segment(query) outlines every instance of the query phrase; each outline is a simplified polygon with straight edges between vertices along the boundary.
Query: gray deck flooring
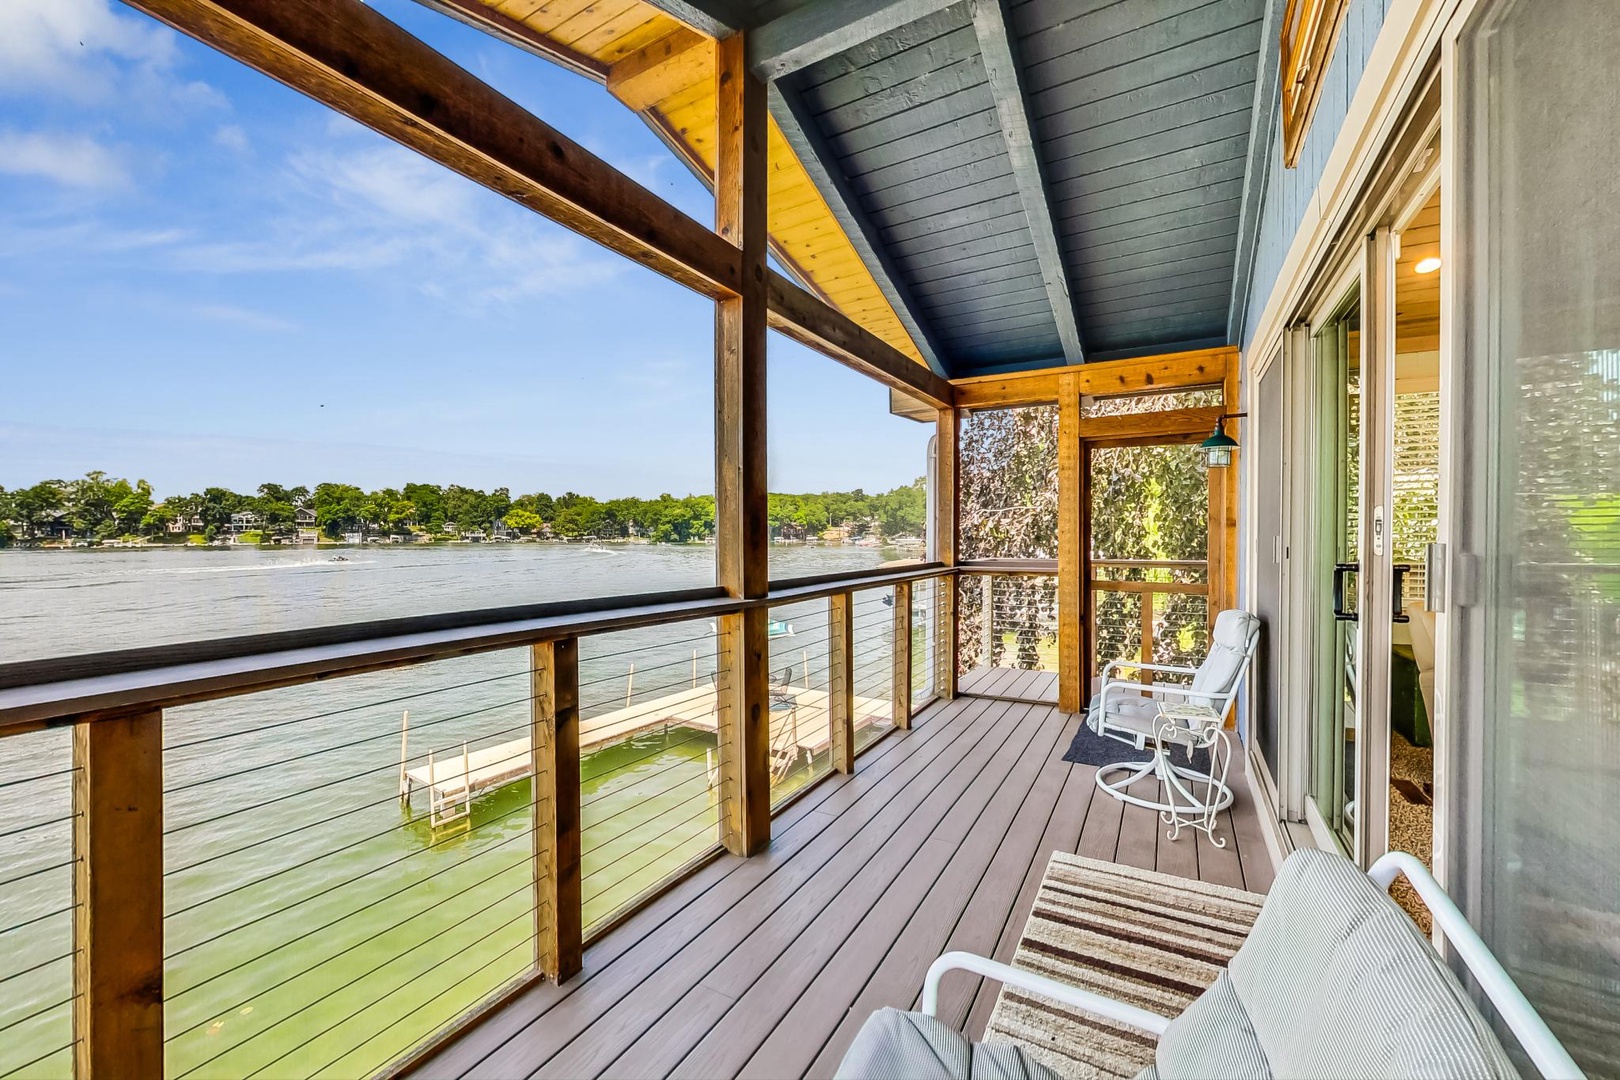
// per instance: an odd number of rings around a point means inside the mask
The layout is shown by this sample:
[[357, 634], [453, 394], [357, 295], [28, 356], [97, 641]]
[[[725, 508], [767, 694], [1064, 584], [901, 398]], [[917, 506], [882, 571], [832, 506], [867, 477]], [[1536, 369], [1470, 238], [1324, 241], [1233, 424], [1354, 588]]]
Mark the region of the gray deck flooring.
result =
[[[877, 1006], [915, 1004], [927, 966], [941, 952], [955, 948], [1010, 959], [1051, 851], [1062, 850], [1260, 891], [1270, 887], [1271, 868], [1236, 755], [1233, 772], [1239, 801], [1222, 818], [1223, 850], [1195, 833], [1171, 844], [1153, 813], [1098, 794], [1091, 768], [1061, 761], [1079, 719], [1044, 705], [965, 697], [925, 710], [911, 731], [891, 734], [860, 757], [855, 774], [830, 778], [781, 813], [769, 849], [751, 860], [725, 856], [707, 865], [586, 949], [583, 972], [562, 986], [541, 985], [524, 992], [427, 1061], [413, 1074], [421, 1077], [830, 1076], [862, 1020]], [[996, 986], [958, 974], [943, 986], [941, 1017], [973, 1033], [981, 1032], [994, 1001]]]
[[979, 666], [958, 678], [958, 692], [963, 695], [1056, 705], [1058, 699], [1057, 672], [1026, 670], [1002, 667]]

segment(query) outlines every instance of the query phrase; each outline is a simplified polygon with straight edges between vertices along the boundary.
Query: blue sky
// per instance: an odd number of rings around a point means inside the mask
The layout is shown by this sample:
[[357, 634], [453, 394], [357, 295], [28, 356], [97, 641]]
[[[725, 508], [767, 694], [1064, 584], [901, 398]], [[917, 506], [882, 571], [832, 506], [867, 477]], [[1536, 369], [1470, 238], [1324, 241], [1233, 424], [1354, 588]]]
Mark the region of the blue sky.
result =
[[[0, 1], [0, 484], [10, 487], [97, 469], [151, 480], [160, 495], [219, 484], [247, 491], [266, 479], [291, 484], [338, 480], [374, 487], [418, 481], [603, 495], [712, 492], [711, 303], [467, 181], [137, 13], [109, 0]], [[885, 489], [921, 476], [929, 428], [888, 415], [885, 389], [774, 334], [770, 369], [772, 490]], [[702, 222], [712, 220], [712, 197], [645, 126], [597, 85], [405, 0], [376, 0], [372, 5]]]

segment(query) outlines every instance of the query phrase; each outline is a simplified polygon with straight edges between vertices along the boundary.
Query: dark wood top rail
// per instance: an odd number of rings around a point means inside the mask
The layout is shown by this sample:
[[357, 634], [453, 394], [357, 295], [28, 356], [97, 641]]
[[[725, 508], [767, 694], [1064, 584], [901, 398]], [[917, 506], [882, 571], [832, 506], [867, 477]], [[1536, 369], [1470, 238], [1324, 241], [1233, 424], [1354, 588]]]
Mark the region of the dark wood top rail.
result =
[[785, 582], [774, 586], [767, 596], [746, 601], [727, 597], [714, 588], [407, 618], [0, 665], [0, 737], [68, 722], [163, 708], [570, 637], [658, 625], [831, 596], [848, 590], [874, 588], [954, 574], [954, 570], [936, 563], [843, 576], [835, 581]]

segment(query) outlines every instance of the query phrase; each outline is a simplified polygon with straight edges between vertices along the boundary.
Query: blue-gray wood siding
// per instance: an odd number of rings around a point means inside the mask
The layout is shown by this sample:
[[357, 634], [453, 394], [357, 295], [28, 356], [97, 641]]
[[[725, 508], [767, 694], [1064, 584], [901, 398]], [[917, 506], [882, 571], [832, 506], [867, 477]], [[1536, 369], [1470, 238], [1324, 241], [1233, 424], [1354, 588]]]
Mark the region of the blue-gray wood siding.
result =
[[1242, 344], [1248, 350], [1292, 242], [1320, 180], [1326, 160], [1342, 126], [1391, 0], [1352, 0], [1324, 80], [1322, 92], [1295, 169], [1283, 169], [1280, 122], [1272, 128], [1267, 165], [1268, 170]]

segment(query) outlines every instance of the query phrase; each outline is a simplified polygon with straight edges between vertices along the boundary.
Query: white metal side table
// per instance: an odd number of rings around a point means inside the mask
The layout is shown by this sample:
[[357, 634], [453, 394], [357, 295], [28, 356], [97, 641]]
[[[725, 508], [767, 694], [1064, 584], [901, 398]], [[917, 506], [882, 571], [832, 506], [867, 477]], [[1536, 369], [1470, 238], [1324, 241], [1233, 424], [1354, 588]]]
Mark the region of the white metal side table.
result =
[[[1232, 752], [1221, 714], [1203, 704], [1162, 702], [1154, 724], [1155, 758], [1166, 806], [1160, 813], [1161, 820], [1170, 827], [1167, 837], [1175, 841], [1184, 827], [1203, 830], [1216, 847], [1225, 847], [1225, 839], [1216, 836], [1218, 813], [1233, 802], [1233, 792], [1226, 783]], [[1171, 745], [1185, 746], [1190, 760], [1193, 751], [1203, 749], [1209, 752], [1209, 770], [1206, 775], [1176, 768], [1170, 761]], [[1189, 786], [1183, 772], [1196, 777]], [[1202, 797], [1193, 790], [1202, 782]]]

